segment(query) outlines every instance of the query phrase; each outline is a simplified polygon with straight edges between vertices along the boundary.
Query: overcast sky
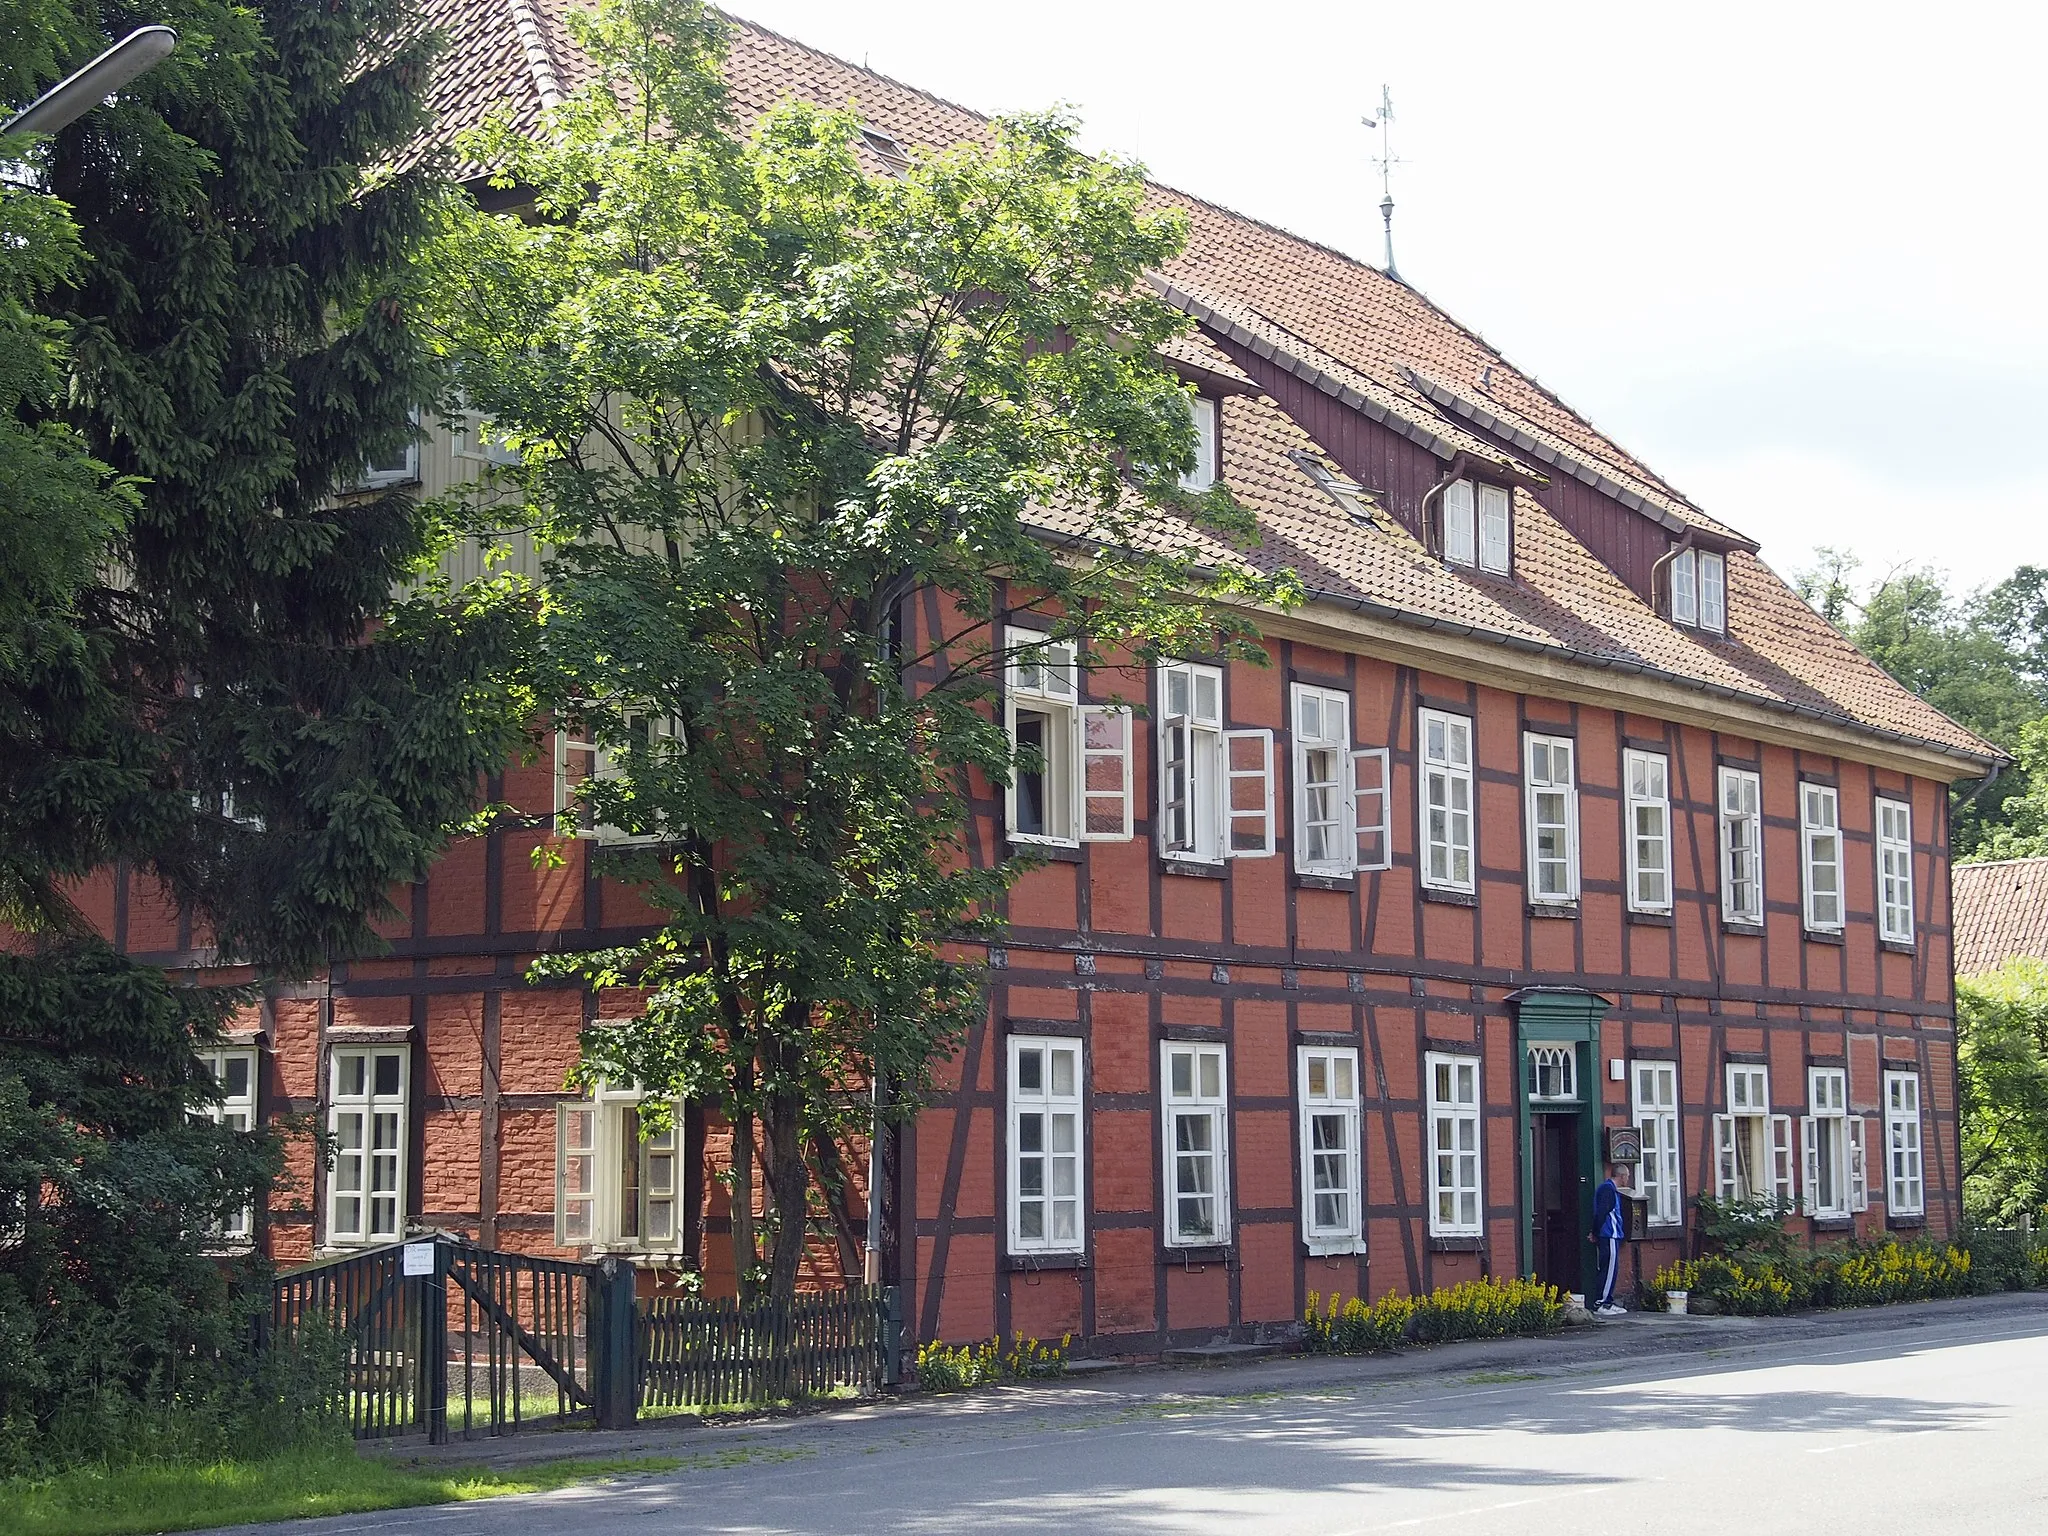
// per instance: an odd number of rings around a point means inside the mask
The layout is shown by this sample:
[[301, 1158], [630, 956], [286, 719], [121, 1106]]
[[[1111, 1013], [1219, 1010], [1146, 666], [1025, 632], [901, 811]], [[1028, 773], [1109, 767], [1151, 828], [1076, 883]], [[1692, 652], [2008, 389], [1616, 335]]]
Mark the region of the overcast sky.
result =
[[1388, 84], [1395, 104], [1395, 250], [1401, 274], [1715, 515], [1757, 538], [1780, 572], [1800, 571], [1820, 543], [1853, 549], [1871, 576], [1908, 562], [1939, 566], [1966, 588], [2048, 559], [2048, 276], [2040, 70], [2048, 13], [2035, 6], [1449, 4], [1342, 0], [1215, 4], [1195, 0], [1037, 0], [1027, 7], [940, 0], [727, 0], [735, 13], [981, 111], [1069, 105], [1083, 116], [1089, 146], [1139, 157], [1157, 179], [1377, 262], [1382, 248], [1374, 137], [1359, 122]]

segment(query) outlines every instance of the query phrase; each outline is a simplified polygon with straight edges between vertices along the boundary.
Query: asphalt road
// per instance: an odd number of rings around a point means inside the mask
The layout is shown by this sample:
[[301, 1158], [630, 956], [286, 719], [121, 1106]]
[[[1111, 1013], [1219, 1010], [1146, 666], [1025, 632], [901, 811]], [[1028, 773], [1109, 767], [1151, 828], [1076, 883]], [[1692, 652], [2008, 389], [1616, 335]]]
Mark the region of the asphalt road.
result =
[[1395, 1380], [1347, 1378], [1336, 1362], [1151, 1377], [1157, 1386], [1079, 1384], [755, 1429], [698, 1431], [675, 1446], [689, 1464], [665, 1476], [470, 1505], [298, 1523], [291, 1536], [377, 1531], [459, 1536], [587, 1529], [612, 1533], [779, 1532], [1352, 1533], [1442, 1530], [1464, 1536], [1626, 1532], [1687, 1533], [2048, 1533], [2048, 1312], [1923, 1318], [1917, 1325], [1820, 1338], [1775, 1338], [1687, 1356]]

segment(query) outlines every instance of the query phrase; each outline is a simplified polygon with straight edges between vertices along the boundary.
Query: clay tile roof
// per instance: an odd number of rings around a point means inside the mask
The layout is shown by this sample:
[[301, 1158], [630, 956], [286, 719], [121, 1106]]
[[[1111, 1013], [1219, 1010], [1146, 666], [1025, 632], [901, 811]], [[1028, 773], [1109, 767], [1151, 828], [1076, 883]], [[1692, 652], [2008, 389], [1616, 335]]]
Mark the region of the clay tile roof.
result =
[[1954, 865], [1953, 872], [1954, 967], [1958, 975], [1980, 974], [1997, 969], [2010, 958], [2027, 957], [2048, 962], [2048, 858], [2025, 859]]
[[[1446, 628], [1611, 671], [1633, 673], [1937, 749], [1958, 766], [1998, 762], [2003, 755], [1895, 682], [1808, 607], [1755, 553], [1754, 543], [1709, 516], [1537, 382], [1407, 284], [1347, 255], [1170, 188], [1153, 187], [1151, 206], [1186, 211], [1189, 245], [1156, 278], [1156, 287], [1203, 328], [1162, 350], [1184, 371], [1236, 389], [1224, 399], [1223, 473], [1230, 490], [1257, 515], [1262, 539], [1249, 558], [1267, 570], [1295, 569], [1319, 599], [1425, 627]], [[1294, 458], [1323, 451], [1230, 357], [1251, 352], [1446, 460], [1463, 453], [1514, 480], [1516, 580], [1506, 581], [1446, 568], [1387, 516], [1357, 519]], [[430, 93], [443, 140], [498, 108], [520, 127], [537, 124], [545, 103], [584, 84], [589, 74], [564, 21], [575, 0], [422, 0], [423, 24], [443, 27], [451, 42]], [[989, 120], [973, 111], [731, 17], [726, 77], [734, 115], [743, 125], [789, 97], [856, 109], [864, 124], [915, 154], [987, 136]], [[1709, 639], [1669, 623], [1547, 511], [1532, 490], [1563, 476], [1586, 482], [1667, 532], [1692, 527], [1727, 546], [1729, 636]], [[1168, 521], [1162, 539], [1215, 542]], [[1244, 556], [1215, 544], [1218, 559]], [[1048, 512], [1052, 531], [1068, 518]]]

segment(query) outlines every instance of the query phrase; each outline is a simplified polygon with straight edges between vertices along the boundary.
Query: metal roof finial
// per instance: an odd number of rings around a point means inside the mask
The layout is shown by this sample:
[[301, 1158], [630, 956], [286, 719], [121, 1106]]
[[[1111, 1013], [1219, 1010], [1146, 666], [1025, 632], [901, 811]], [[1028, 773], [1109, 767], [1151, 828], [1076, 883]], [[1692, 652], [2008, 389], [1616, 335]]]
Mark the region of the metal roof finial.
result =
[[1369, 115], [1361, 120], [1368, 129], [1377, 129], [1381, 137], [1380, 153], [1373, 158], [1382, 176], [1383, 194], [1380, 206], [1385, 227], [1385, 249], [1384, 270], [1389, 277], [1399, 278], [1394, 256], [1392, 233], [1392, 221], [1395, 204], [1391, 196], [1391, 167], [1401, 161], [1392, 152], [1390, 127], [1393, 117], [1390, 88], [1382, 84], [1382, 105], [1377, 118]]

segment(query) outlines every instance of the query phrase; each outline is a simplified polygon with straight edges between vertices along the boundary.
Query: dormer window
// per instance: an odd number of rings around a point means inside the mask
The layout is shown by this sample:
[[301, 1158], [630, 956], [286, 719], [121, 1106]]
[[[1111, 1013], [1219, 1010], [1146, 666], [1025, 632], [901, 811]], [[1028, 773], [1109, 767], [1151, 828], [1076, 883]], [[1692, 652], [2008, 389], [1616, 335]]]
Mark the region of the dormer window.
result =
[[1181, 488], [1193, 492], [1205, 492], [1215, 486], [1219, 473], [1219, 402], [1213, 398], [1197, 394], [1189, 396], [1189, 407], [1196, 440], [1194, 468], [1180, 477]]
[[1449, 563], [1501, 575], [1511, 574], [1511, 501], [1506, 487], [1460, 479], [1446, 488], [1443, 500], [1443, 557]]
[[1670, 610], [1673, 621], [1720, 635], [1726, 631], [1726, 583], [1725, 560], [1722, 554], [1703, 550], [1683, 549], [1673, 558], [1671, 566]]

